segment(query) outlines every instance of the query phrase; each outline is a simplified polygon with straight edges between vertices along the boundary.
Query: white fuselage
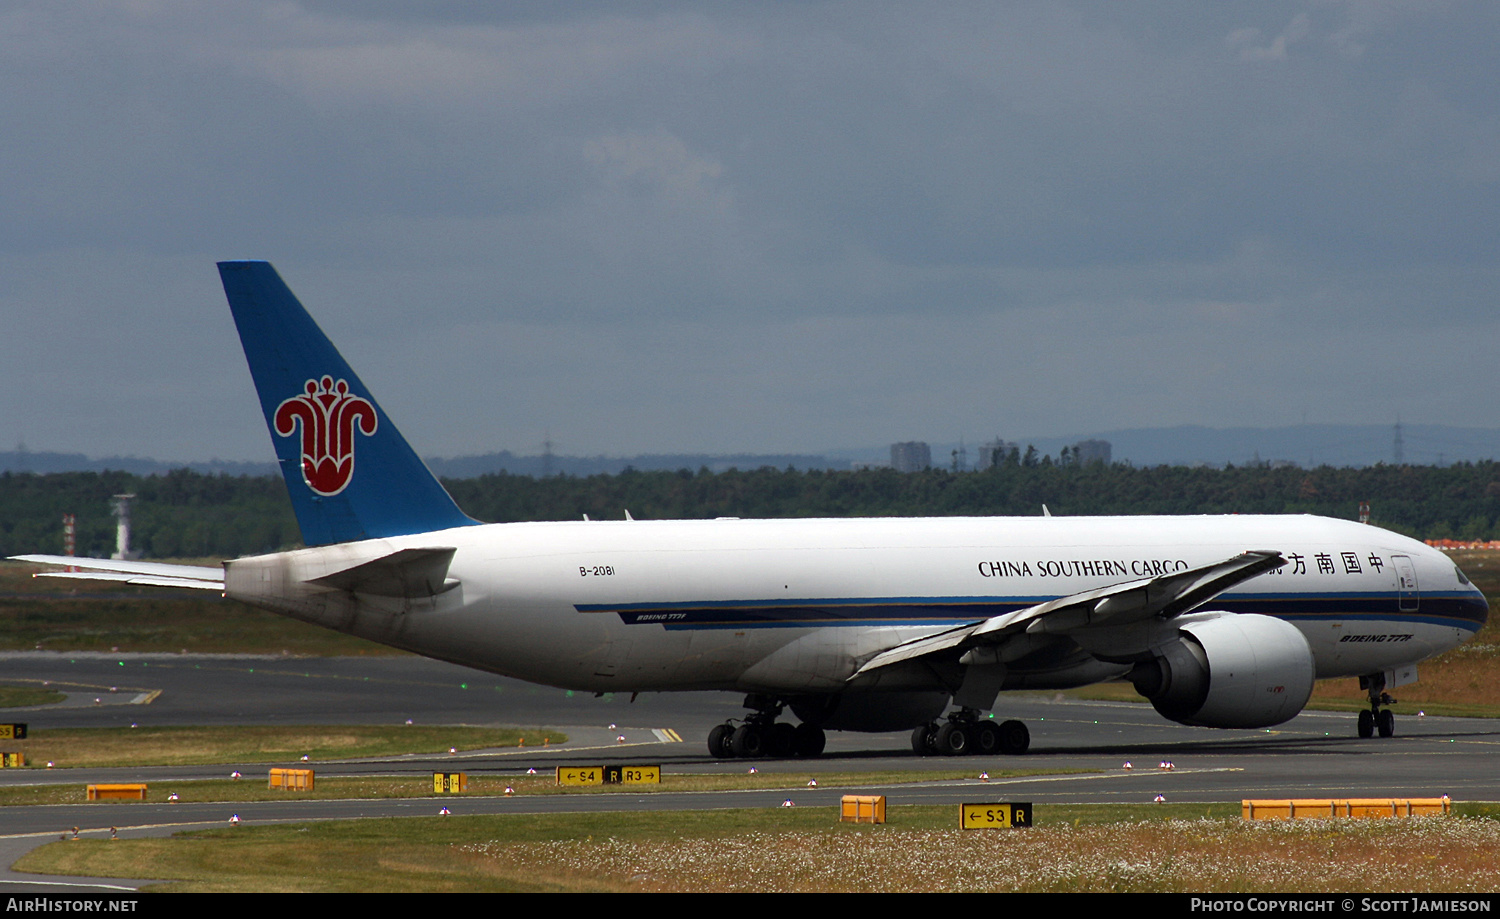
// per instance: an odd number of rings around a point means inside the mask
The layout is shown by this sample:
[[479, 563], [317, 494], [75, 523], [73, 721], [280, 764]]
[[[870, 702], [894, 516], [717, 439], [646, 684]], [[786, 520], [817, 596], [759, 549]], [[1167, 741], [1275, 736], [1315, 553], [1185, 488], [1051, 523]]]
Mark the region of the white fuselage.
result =
[[[1486, 600], [1440, 552], [1379, 527], [1310, 516], [1161, 517], [903, 518], [565, 522], [494, 524], [287, 552], [226, 562], [226, 593], [249, 603], [416, 652], [543, 684], [592, 691], [727, 689], [791, 694], [840, 692], [863, 660], [902, 641], [1082, 591], [1221, 561], [1247, 550], [1278, 550], [1288, 561], [1281, 569], [1253, 578], [1205, 605], [1206, 610], [1268, 614], [1296, 624], [1313, 650], [1318, 678], [1380, 673], [1406, 666], [1459, 644], [1484, 624]], [[374, 597], [303, 583], [404, 549], [455, 547], [448, 575], [458, 586], [422, 600]], [[1025, 686], [1075, 685], [1117, 675], [1120, 669], [1021, 661], [1014, 665]]]

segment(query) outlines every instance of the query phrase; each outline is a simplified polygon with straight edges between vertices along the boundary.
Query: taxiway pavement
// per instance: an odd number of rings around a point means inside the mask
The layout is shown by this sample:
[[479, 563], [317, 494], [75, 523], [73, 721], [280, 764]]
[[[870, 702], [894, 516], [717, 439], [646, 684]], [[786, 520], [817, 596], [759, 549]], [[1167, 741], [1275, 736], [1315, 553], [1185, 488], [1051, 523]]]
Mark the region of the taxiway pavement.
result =
[[[233, 813], [244, 823], [430, 815], [443, 803], [458, 814], [702, 808], [832, 805], [846, 792], [887, 794], [892, 804], [1009, 800], [1091, 803], [1147, 803], [1159, 794], [1173, 802], [1237, 801], [1249, 797], [1391, 797], [1448, 795], [1457, 801], [1500, 801], [1500, 720], [1399, 716], [1395, 738], [1358, 740], [1352, 713], [1307, 712], [1270, 731], [1217, 731], [1172, 725], [1144, 704], [1083, 702], [1042, 695], [1003, 696], [997, 717], [1020, 718], [1031, 728], [1032, 749], [1024, 758], [917, 757], [906, 734], [871, 735], [830, 732], [827, 752], [819, 759], [757, 762], [762, 774], [968, 770], [974, 777], [914, 785], [684, 793], [630, 793], [372, 801], [298, 801], [221, 804], [101, 803], [0, 809], [0, 863], [7, 866], [27, 850], [78, 828], [80, 835], [162, 835], [182, 829], [225, 825]], [[446, 755], [316, 762], [319, 778], [352, 775], [429, 775], [434, 771], [463, 771], [473, 775], [516, 775], [557, 766], [620, 762], [659, 764], [668, 772], [737, 773], [751, 764], [710, 758], [704, 740], [712, 726], [745, 713], [739, 696], [726, 692], [596, 696], [536, 686], [417, 657], [321, 658], [182, 655], [59, 654], [35, 652], [0, 655], [0, 678], [8, 683], [48, 685], [68, 693], [64, 704], [0, 710], [0, 721], [24, 721], [33, 729], [204, 724], [450, 724], [523, 727], [537, 741], [551, 730], [566, 732], [568, 744]], [[263, 780], [267, 764], [101, 769], [0, 769], [0, 784], [78, 784], [123, 781], [161, 783], [225, 777], [236, 767], [250, 780]], [[115, 890], [137, 884], [116, 879], [46, 879], [0, 871], [0, 891]], [[1022, 766], [1078, 773], [981, 782], [977, 777], [986, 767]]]

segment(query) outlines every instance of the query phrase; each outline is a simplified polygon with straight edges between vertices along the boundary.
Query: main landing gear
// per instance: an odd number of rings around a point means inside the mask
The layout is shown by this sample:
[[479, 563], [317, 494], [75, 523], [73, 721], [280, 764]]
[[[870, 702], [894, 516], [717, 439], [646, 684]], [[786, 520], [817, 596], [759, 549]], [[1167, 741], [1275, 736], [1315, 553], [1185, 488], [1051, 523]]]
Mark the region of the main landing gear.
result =
[[1393, 737], [1395, 725], [1393, 712], [1381, 706], [1393, 704], [1397, 701], [1384, 691], [1385, 683], [1384, 674], [1375, 674], [1360, 677], [1360, 688], [1367, 691], [1371, 708], [1359, 712], [1357, 725], [1358, 737], [1369, 738], [1378, 732], [1381, 738]]
[[947, 721], [941, 724], [935, 722], [915, 728], [912, 733], [913, 750], [920, 755], [940, 754], [953, 756], [970, 754], [991, 755], [1023, 755], [1029, 747], [1029, 732], [1022, 721], [1008, 720], [997, 724], [990, 720], [980, 718], [973, 709], [964, 709], [949, 715]]
[[784, 709], [784, 703], [773, 698], [754, 694], [746, 698], [746, 706], [757, 709], [737, 725], [732, 720], [716, 726], [709, 733], [707, 743], [711, 755], [718, 759], [740, 758], [755, 759], [764, 758], [817, 757], [824, 751], [826, 735], [822, 728], [806, 722], [796, 725], [776, 721]]

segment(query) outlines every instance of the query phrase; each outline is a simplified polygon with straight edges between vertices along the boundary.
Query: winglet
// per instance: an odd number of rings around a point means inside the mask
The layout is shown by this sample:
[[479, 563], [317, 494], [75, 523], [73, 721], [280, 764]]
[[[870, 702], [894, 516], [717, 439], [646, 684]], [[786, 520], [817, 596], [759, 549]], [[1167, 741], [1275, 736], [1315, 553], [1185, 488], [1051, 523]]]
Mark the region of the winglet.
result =
[[218, 267], [305, 544], [309, 546], [427, 532], [478, 523], [462, 513], [270, 264], [263, 261], [224, 261]]

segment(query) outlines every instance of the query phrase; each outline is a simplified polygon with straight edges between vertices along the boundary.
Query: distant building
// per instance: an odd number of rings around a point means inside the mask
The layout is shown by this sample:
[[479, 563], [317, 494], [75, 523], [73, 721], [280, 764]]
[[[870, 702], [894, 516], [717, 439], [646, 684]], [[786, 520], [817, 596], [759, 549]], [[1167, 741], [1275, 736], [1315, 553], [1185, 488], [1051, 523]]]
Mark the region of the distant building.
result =
[[1111, 443], [1107, 441], [1090, 439], [1074, 444], [1072, 450], [1074, 461], [1077, 465], [1084, 466], [1097, 462], [1108, 465], [1112, 462], [1112, 450]]
[[916, 472], [931, 468], [931, 453], [929, 445], [925, 442], [905, 442], [891, 445], [891, 466], [899, 472]]
[[1019, 451], [1019, 444], [1005, 441], [997, 437], [993, 442], [983, 444], [978, 447], [978, 458], [975, 469], [982, 471], [993, 467], [1003, 465], [1007, 457], [1013, 449]]
[[966, 447], [961, 439], [958, 447], [951, 452], [951, 468], [953, 472], [968, 471], [968, 452]]

